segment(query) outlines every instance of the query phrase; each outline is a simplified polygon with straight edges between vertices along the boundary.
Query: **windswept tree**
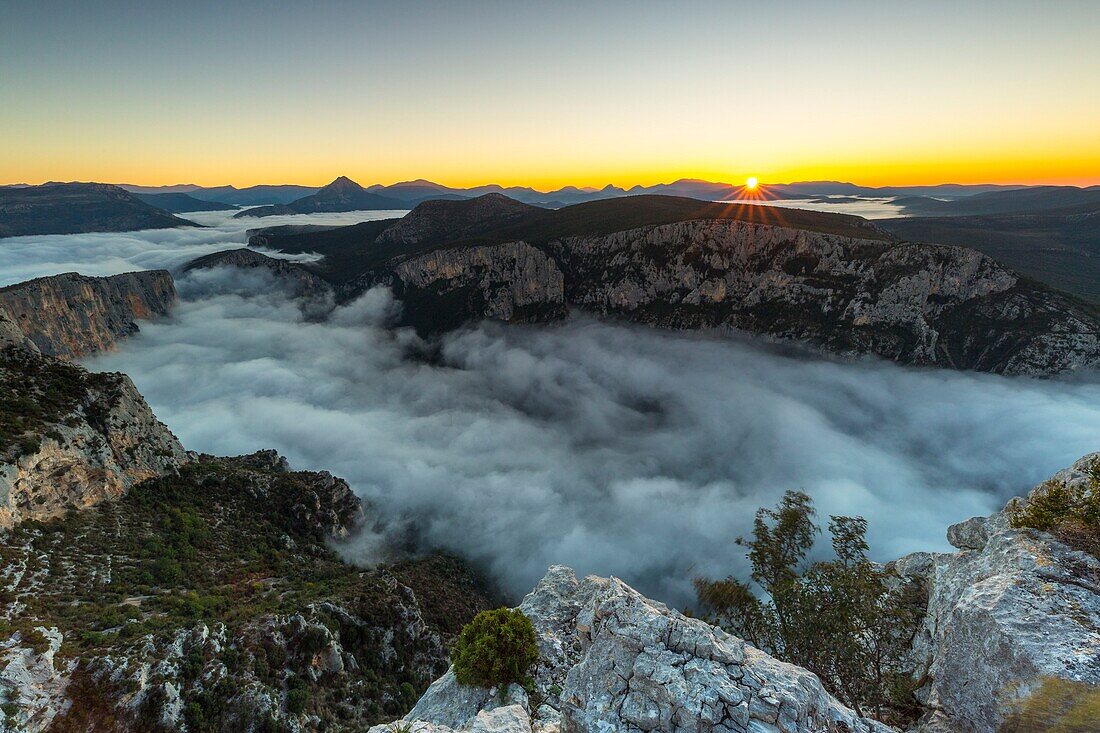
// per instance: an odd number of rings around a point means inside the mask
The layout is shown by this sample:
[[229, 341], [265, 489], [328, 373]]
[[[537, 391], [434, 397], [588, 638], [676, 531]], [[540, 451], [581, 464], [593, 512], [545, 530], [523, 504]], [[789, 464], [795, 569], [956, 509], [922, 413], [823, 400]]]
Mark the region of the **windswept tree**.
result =
[[895, 723], [910, 721], [919, 710], [912, 693], [916, 684], [907, 663], [908, 650], [926, 609], [926, 594], [920, 584], [900, 577], [867, 559], [866, 520], [861, 517], [831, 516], [829, 526], [834, 559], [809, 563], [807, 558], [820, 531], [811, 499], [803, 492], [788, 491], [775, 509], [758, 509], [751, 538], [738, 538], [737, 542], [747, 547], [753, 585], [731, 577], [722, 580], [696, 579], [694, 583], [701, 609], [708, 620], [777, 657], [813, 671], [836, 696], [860, 714]]

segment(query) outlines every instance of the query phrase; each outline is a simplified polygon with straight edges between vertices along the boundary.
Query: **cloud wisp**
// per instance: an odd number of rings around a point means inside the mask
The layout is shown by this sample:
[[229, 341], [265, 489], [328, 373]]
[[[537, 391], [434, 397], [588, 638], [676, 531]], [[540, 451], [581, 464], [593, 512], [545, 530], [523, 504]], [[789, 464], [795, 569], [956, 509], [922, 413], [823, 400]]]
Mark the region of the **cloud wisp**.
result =
[[[127, 371], [164, 421], [193, 449], [222, 455], [275, 447], [297, 468], [331, 469], [375, 505], [387, 534], [417, 537], [422, 547], [451, 550], [477, 562], [516, 595], [527, 590], [551, 562], [566, 562], [581, 572], [613, 573], [674, 604], [690, 600], [690, 577], [744, 572], [744, 552], [733, 540], [750, 529], [754, 510], [774, 503], [786, 489], [801, 488], [813, 496], [820, 512], [866, 515], [873, 556], [887, 560], [909, 551], [947, 549], [943, 534], [949, 523], [998, 509], [1005, 500], [1100, 445], [1100, 383], [1044, 381], [898, 367], [880, 362], [840, 363], [748, 340], [668, 333], [581, 318], [553, 327], [475, 326], [448, 336], [428, 361], [413, 333], [384, 327], [397, 305], [387, 290], [372, 290], [322, 323], [305, 321], [298, 307], [261, 273], [219, 269], [189, 274], [178, 283], [183, 300], [170, 320], [146, 325], [117, 352], [89, 361], [91, 369]], [[348, 553], [370, 560], [366, 538]]]

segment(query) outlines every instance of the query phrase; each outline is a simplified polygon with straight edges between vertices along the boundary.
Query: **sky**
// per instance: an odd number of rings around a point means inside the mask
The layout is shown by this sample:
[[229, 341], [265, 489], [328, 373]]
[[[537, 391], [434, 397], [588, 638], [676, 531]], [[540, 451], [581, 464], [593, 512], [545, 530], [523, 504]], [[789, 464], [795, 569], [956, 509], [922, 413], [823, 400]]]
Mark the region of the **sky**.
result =
[[737, 182], [753, 175], [768, 183], [835, 178], [873, 186], [960, 182], [1100, 184], [1100, 2], [1089, 0], [970, 2], [628, 2], [349, 2], [305, 3], [19, 2], [0, 0], [0, 183], [89, 180], [148, 185], [295, 183], [320, 186], [343, 173], [364, 184], [424, 178], [455, 186], [493, 183], [532, 186], [653, 184], [688, 177]]

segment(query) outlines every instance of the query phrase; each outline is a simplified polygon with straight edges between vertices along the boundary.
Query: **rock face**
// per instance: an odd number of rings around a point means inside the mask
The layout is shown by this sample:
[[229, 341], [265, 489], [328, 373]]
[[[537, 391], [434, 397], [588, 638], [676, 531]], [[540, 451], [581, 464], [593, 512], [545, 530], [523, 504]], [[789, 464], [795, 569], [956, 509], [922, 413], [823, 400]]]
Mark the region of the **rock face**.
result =
[[[737, 638], [699, 620], [686, 617], [644, 597], [619, 580], [591, 577], [579, 581], [570, 569], [556, 565], [520, 605], [539, 635], [540, 661], [534, 675], [537, 708], [518, 687], [509, 690], [503, 701], [497, 691], [458, 687], [450, 673], [434, 683], [404, 720], [431, 724], [413, 730], [436, 731], [456, 730], [539, 731], [570, 733], [609, 731], [808, 731], [885, 732], [890, 729], [856, 715], [825, 692], [817, 678], [806, 670], [776, 661]], [[371, 733], [383, 733], [387, 728], [378, 725]]]
[[180, 218], [141, 200], [135, 195], [117, 186], [95, 183], [53, 183], [44, 185], [15, 188], [0, 188], [0, 237], [46, 234], [67, 234], [89, 232], [111, 232], [195, 226], [192, 222]]
[[[1051, 375], [1100, 367], [1100, 316], [1094, 307], [1021, 277], [977, 251], [960, 247], [902, 242], [861, 218], [748, 205], [724, 205], [660, 196], [623, 197], [549, 211], [492, 194], [469, 200], [424, 202], [394, 224], [369, 223], [322, 232], [264, 236], [264, 244], [325, 255], [314, 269], [338, 286], [338, 300], [348, 300], [377, 284], [393, 284], [419, 331], [441, 332], [470, 319], [545, 320], [560, 318], [567, 305], [664, 328], [738, 330], [805, 342], [842, 355], [870, 354], [905, 364], [1026, 375]], [[536, 250], [522, 258], [534, 266], [508, 276], [516, 247]], [[509, 276], [522, 280], [506, 285], [528, 302], [514, 301], [510, 317], [501, 290]], [[559, 275], [565, 288], [561, 303], [557, 297]], [[553, 268], [536, 261], [540, 254], [553, 261]]]
[[27, 341], [43, 354], [70, 359], [114, 348], [118, 340], [138, 331], [137, 321], [166, 316], [177, 299], [172, 277], [166, 270], [127, 273], [106, 277], [91, 277], [70, 273], [40, 278], [0, 289], [0, 318], [0, 339], [5, 329], [10, 331], [10, 323], [15, 323]]
[[[1011, 527], [1007, 510], [986, 518], [975, 518], [954, 526], [948, 531], [949, 540], [963, 551], [955, 554], [916, 554], [897, 561], [896, 566], [903, 573], [925, 577], [931, 593], [924, 631], [916, 640], [914, 648], [918, 672], [926, 671], [927, 681], [919, 694], [928, 711], [918, 728], [929, 733], [997, 733], [1013, 706], [1040, 692], [1043, 680], [1059, 679], [1091, 686], [1100, 685], [1100, 559], [1073, 549], [1045, 533]], [[1095, 480], [1100, 453], [1086, 456], [1050, 480], [1057, 484], [1080, 484]]]
[[454, 328], [469, 320], [486, 318], [516, 323], [554, 320], [565, 316], [564, 283], [562, 273], [553, 260], [540, 250], [523, 242], [512, 242], [502, 244], [438, 250], [399, 261], [391, 267], [370, 274], [355, 284], [356, 291], [378, 283], [390, 285], [402, 303], [402, 321], [426, 333], [439, 332]]
[[1012, 374], [1052, 374], [1100, 366], [1100, 320], [1083, 305], [1056, 292], [1023, 281], [991, 259], [973, 250], [957, 247], [889, 242], [732, 220], [681, 222], [597, 236], [581, 236], [552, 241], [547, 246], [565, 273], [567, 301], [605, 315], [619, 315], [656, 326], [674, 328], [730, 328], [806, 341], [839, 353], [869, 353], [906, 364], [929, 365]]
[[12, 395], [37, 402], [40, 407], [26, 415], [5, 413], [24, 431], [2, 436], [8, 440], [0, 441], [0, 528], [7, 528], [27, 519], [43, 520], [61, 515], [71, 508], [83, 508], [121, 495], [138, 482], [171, 472], [190, 459], [176, 437], [158, 421], [129, 378], [121, 374], [90, 374], [78, 367], [20, 349], [10, 348], [0, 352], [0, 393], [11, 391]]

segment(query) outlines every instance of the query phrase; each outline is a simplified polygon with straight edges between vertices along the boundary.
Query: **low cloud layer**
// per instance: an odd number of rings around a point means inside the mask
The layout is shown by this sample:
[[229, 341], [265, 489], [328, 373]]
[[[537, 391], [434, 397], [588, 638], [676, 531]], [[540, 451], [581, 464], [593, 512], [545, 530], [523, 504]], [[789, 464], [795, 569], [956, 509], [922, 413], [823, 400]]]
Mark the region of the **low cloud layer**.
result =
[[[1100, 445], [1100, 385], [904, 369], [886, 363], [835, 363], [747, 340], [723, 340], [580, 320], [553, 327], [514, 327], [486, 324], [449, 336], [433, 362], [419, 361], [416, 336], [382, 327], [396, 306], [387, 290], [373, 290], [323, 323], [305, 323], [297, 306], [260, 274], [215, 269], [193, 274], [179, 283], [184, 299], [172, 320], [147, 325], [118, 352], [89, 362], [92, 368], [126, 371], [189, 448], [221, 455], [276, 447], [298, 468], [329, 469], [374, 503], [388, 531], [401, 535], [414, 528], [424, 546], [451, 550], [473, 559], [518, 595], [528, 589], [552, 562], [568, 563], [582, 572], [613, 573], [672, 603], [688, 601], [692, 574], [723, 575], [745, 571], [743, 551], [733, 540], [748, 530], [756, 507], [773, 504], [787, 488], [803, 488], [815, 498], [820, 512], [867, 515], [873, 555], [885, 560], [916, 549], [944, 549], [947, 524], [1001, 507], [1005, 500]], [[365, 540], [350, 554], [369, 560], [371, 544]]]
[[[188, 213], [181, 215], [203, 227], [112, 233], [95, 233], [75, 235], [46, 235], [0, 238], [0, 287], [43, 276], [69, 272], [78, 272], [85, 275], [102, 276], [137, 270], [158, 269], [176, 270], [197, 257], [231, 248], [246, 246], [248, 229], [293, 223], [340, 225], [398, 216], [405, 212], [379, 211], [257, 218], [233, 219], [234, 211]], [[286, 257], [290, 259], [311, 259], [309, 255]]]
[[[946, 549], [944, 530], [951, 522], [990, 511], [1086, 452], [1100, 449], [1100, 385], [1095, 381], [1055, 382], [904, 368], [876, 362], [840, 364], [752, 340], [723, 340], [580, 320], [553, 327], [523, 328], [488, 324], [452, 334], [429, 363], [414, 335], [384, 328], [398, 303], [384, 289], [370, 292], [321, 323], [305, 322], [298, 307], [263, 273], [220, 269], [197, 272], [177, 281], [183, 299], [171, 320], [147, 324], [117, 352], [91, 361], [89, 367], [129, 372], [159, 414], [191, 449], [225, 455], [275, 447], [297, 468], [332, 470], [375, 504], [388, 534], [419, 537], [423, 546], [447, 549], [473, 559], [517, 595], [527, 590], [553, 561], [568, 563], [582, 572], [613, 573], [674, 604], [690, 600], [690, 577], [744, 572], [744, 554], [733, 540], [748, 531], [755, 508], [773, 504], [787, 488], [802, 488], [814, 496], [820, 512], [867, 515], [873, 555], [885, 560], [916, 549]], [[63, 271], [103, 274], [146, 268], [177, 268], [196, 256], [243, 244], [248, 227], [286, 223], [344, 223], [388, 215], [380, 212], [232, 221], [224, 212], [194, 215], [207, 229], [0, 239], [0, 285]], [[374, 559], [377, 544], [366, 536], [348, 552], [360, 560]]]

